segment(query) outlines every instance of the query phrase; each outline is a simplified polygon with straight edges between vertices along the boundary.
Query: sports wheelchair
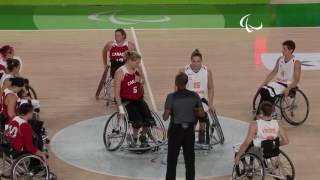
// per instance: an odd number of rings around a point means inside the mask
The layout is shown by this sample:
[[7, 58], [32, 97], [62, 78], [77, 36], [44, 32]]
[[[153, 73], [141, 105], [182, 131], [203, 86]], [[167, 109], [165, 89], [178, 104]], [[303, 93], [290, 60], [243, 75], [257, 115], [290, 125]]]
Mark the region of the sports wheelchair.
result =
[[[15, 151], [11, 145], [7, 141], [3, 132], [1, 132], [1, 138], [0, 150], [2, 153], [2, 161], [0, 164], [0, 173], [1, 177], [8, 178], [15, 180], [34, 180], [38, 179], [49, 180], [54, 180], [58, 178], [54, 174], [50, 172], [49, 168], [45, 162], [41, 157], [25, 152], [19, 152]], [[41, 129], [42, 133], [40, 136], [33, 132], [33, 136], [34, 142], [39, 148], [39, 143], [42, 146], [41, 151], [48, 152], [46, 145], [48, 141], [46, 133], [44, 129]], [[42, 138], [38, 141], [37, 138]]]
[[[252, 145], [247, 152], [240, 157], [239, 165], [234, 165], [232, 173], [232, 180], [249, 179], [260, 180], [264, 180], [266, 176], [272, 177], [278, 180], [293, 180], [295, 177], [295, 170], [294, 166], [292, 162], [286, 153], [279, 149], [279, 137], [274, 140], [266, 140], [261, 142], [261, 148], [255, 147]], [[237, 154], [240, 145], [235, 145], [234, 149]]]
[[35, 90], [30, 84], [28, 79], [25, 79], [25, 85], [27, 92], [27, 96], [31, 98], [29, 99], [33, 99], [37, 100], [38, 98], [38, 97]]
[[[115, 104], [115, 100], [114, 99], [111, 95], [111, 90], [113, 86], [113, 80], [111, 76], [110, 75], [110, 71], [109, 73], [110, 66], [107, 66], [105, 69], [99, 82], [98, 88], [96, 92], [96, 99], [100, 99], [100, 98], [106, 101], [106, 106], [113, 105]], [[101, 96], [101, 92], [103, 88], [103, 93]]]
[[[155, 151], [159, 150], [160, 146], [166, 143], [166, 131], [164, 125], [161, 120], [158, 114], [152, 111], [151, 112], [153, 118], [155, 122], [149, 129], [147, 132], [147, 139], [149, 146], [147, 147], [140, 147], [134, 142], [133, 137], [133, 133], [132, 122], [128, 119], [128, 114], [125, 108], [125, 114], [123, 119], [120, 119], [119, 112], [116, 112], [111, 115], [107, 121], [103, 133], [103, 139], [105, 147], [109, 151], [115, 151], [119, 149], [122, 150], [126, 150], [138, 152], [142, 152], [150, 150]], [[126, 102], [122, 104], [125, 107], [130, 103]]]
[[[297, 126], [303, 123], [307, 120], [309, 113], [309, 103], [308, 99], [302, 90], [301, 90], [297, 87], [291, 89], [288, 96], [280, 95], [276, 95], [274, 103], [276, 108], [274, 116], [278, 117], [276, 118], [284, 118], [288, 123], [292, 125]], [[258, 91], [254, 97], [252, 105], [253, 110], [252, 111], [253, 115], [255, 116], [257, 115], [259, 110], [258, 109], [259, 104], [261, 104], [261, 99], [260, 90], [258, 90]], [[277, 113], [281, 115], [280, 117], [277, 116]]]
[[[204, 109], [208, 116], [206, 124], [205, 135], [205, 144], [200, 144], [196, 141], [195, 145], [195, 149], [204, 150], [208, 150], [212, 149], [215, 145], [219, 144], [223, 145], [225, 140], [224, 137], [224, 135], [215, 110], [213, 110], [209, 109], [207, 100], [203, 98], [202, 100], [202, 104]], [[196, 137], [198, 137], [198, 135], [197, 135], [199, 132], [196, 127]]]

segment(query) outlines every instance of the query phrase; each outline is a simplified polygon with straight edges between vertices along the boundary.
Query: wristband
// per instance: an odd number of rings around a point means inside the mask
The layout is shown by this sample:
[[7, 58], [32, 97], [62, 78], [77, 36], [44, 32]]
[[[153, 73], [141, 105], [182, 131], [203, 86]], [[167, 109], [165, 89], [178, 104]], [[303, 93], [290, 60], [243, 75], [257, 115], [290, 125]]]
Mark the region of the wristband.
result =
[[125, 114], [125, 111], [123, 106], [121, 105], [119, 106], [118, 107], [120, 115], [121, 114]]

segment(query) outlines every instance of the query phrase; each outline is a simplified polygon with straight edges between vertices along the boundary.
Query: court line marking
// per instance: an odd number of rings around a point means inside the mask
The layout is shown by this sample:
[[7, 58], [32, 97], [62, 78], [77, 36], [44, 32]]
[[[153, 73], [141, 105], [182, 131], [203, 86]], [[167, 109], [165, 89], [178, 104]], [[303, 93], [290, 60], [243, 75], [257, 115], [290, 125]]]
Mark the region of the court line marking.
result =
[[[150, 178], [136, 177], [123, 176], [119, 175], [115, 175], [102, 171], [95, 170], [83, 167], [67, 160], [61, 156], [59, 154], [55, 149], [50, 146], [50, 149], [51, 151], [57, 159], [59, 159], [67, 164], [68, 164], [77, 168], [88, 171], [89, 172], [95, 173], [97, 174], [109, 176], [117, 178], [127, 178], [141, 180], [162, 180], [161, 178], [157, 179]], [[59, 135], [67, 128], [74, 125], [80, 124], [87, 120], [83, 120], [84, 121], [79, 121], [73, 124], [69, 125], [62, 129], [60, 129], [56, 134], [55, 133], [51, 139], [51, 142], [54, 142]], [[89, 119], [88, 120], [92, 120], [98, 118], [104, 117], [106, 116], [102, 116], [100, 117], [96, 117]], [[107, 115], [107, 119], [109, 116], [110, 115]], [[180, 180], [179, 178], [178, 180]]]
[[[34, 30], [36, 29], [30, 30], [14, 30], [0, 29], [0, 32], [4, 32], [8, 31], [10, 32], [19, 31], [17, 32], [24, 31], [65, 31], [102, 31], [111, 30], [113, 31], [117, 28], [107, 28], [99, 29], [95, 28], [81, 29], [74, 28], [76, 29], [42, 29]], [[135, 30], [229, 30], [246, 29], [241, 27], [229, 28], [222, 28], [224, 27], [218, 28], [189, 28], [185, 27], [187, 28], [135, 28]], [[263, 29], [316, 29], [320, 28], [319, 26], [316, 26], [312, 27], [263, 27]], [[128, 28], [124, 28], [125, 30], [129, 30]]]
[[[143, 59], [143, 56], [141, 59], [141, 65], [145, 80], [148, 92], [149, 92], [149, 97], [154, 111], [157, 112], [158, 110], [157, 111], [157, 106], [156, 106], [154, 97], [151, 87], [147, 72]], [[140, 55], [142, 55], [139, 44], [135, 31], [133, 27], [130, 28], [133, 38], [137, 51]]]
[[[114, 175], [110, 173], [103, 171], [95, 170], [88, 168], [84, 167], [73, 162], [69, 161], [60, 155], [57, 150], [59, 148], [50, 146], [50, 152], [52, 152], [56, 158], [62, 161], [68, 165], [70, 165], [80, 169], [85, 170], [89, 172], [96, 173], [102, 175], [106, 175], [107, 177], [111, 176], [112, 177], [121, 178], [145, 180], [163, 180], [166, 178], [156, 178], [136, 177], [132, 177], [121, 175]], [[85, 122], [85, 121], [89, 121], [97, 119], [104, 117], [106, 117], [106, 119], [110, 117], [110, 115], [106, 115], [104, 116], [100, 116], [87, 119], [83, 120], [81, 120], [72, 124], [68, 125], [61, 129], [59, 129], [52, 137], [50, 142], [55, 143], [56, 139], [68, 128], [75, 125], [78, 125]], [[240, 123], [247, 125], [249, 124], [248, 122], [238, 119], [230, 117], [223, 116], [219, 116], [217, 117], [221, 119], [225, 118]], [[231, 176], [229, 175], [225, 175], [223, 176], [208, 176], [198, 177], [196, 178], [203, 179], [227, 177]], [[186, 178], [183, 178], [177, 177], [176, 180], [183, 180]]]

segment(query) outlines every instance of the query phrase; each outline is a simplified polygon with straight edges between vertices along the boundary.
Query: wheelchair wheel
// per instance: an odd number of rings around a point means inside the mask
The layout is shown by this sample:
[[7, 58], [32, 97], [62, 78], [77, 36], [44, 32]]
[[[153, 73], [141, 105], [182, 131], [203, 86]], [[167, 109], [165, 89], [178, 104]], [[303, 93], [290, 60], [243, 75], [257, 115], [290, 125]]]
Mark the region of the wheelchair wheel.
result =
[[217, 116], [215, 111], [213, 111], [209, 110], [209, 115], [212, 120], [212, 124], [214, 129], [216, 130], [218, 138], [219, 138], [218, 141], [221, 145], [224, 144], [225, 139], [224, 136], [221, 126], [219, 122], [219, 120]]
[[114, 151], [121, 147], [126, 137], [127, 133], [128, 123], [126, 119], [122, 120], [123, 119], [119, 119], [119, 114], [120, 113], [116, 112], [110, 116], [106, 123], [103, 134], [103, 139], [105, 146], [108, 151]]
[[281, 112], [285, 120], [290, 124], [296, 126], [301, 124], [305, 122], [308, 117], [309, 113], [309, 102], [305, 94], [299, 89], [295, 89], [295, 90], [291, 92], [288, 96], [282, 96], [281, 100], [280, 101], [280, 106]]
[[38, 99], [37, 95], [34, 89], [35, 88], [33, 88], [29, 85], [27, 85], [26, 88], [28, 92], [28, 96], [29, 95], [31, 99]]
[[[4, 152], [2, 154], [2, 159], [0, 161], [0, 168], [1, 174], [0, 172], [1, 177], [10, 178], [11, 172], [11, 167], [12, 161], [10, 157], [8, 156], [6, 156], [8, 155]], [[2, 148], [2, 151], [5, 151], [3, 150]]]
[[49, 177], [49, 169], [45, 162], [39, 157], [35, 155], [27, 154], [21, 156], [16, 160], [15, 160], [12, 166], [11, 172], [11, 176], [13, 180], [42, 179], [47, 180]]
[[112, 83], [112, 79], [109, 77], [108, 77], [104, 84], [104, 91], [103, 89], [104, 93], [104, 98], [106, 101], [106, 106], [109, 106], [112, 101], [111, 93]]
[[273, 171], [273, 175], [278, 176], [278, 177], [273, 178], [279, 180], [282, 179], [293, 180], [295, 177], [295, 170], [294, 166], [292, 162], [289, 158], [287, 154], [280, 150], [280, 152], [279, 156], [271, 158], [271, 162]]
[[252, 180], [264, 180], [265, 174], [265, 170], [262, 162], [258, 156], [254, 154], [250, 153], [246, 153], [240, 157], [240, 160], [239, 165], [234, 165], [232, 175], [232, 179], [235, 180], [245, 179]]
[[256, 115], [258, 111], [258, 107], [261, 99], [261, 96], [259, 92], [261, 91], [258, 90], [255, 95], [253, 99], [252, 106], [252, 114], [255, 116]]
[[156, 147], [161, 145], [165, 143], [166, 137], [166, 131], [164, 126], [159, 116], [156, 112], [151, 111], [151, 113], [155, 122], [155, 126], [154, 124], [151, 128], [150, 126], [150, 131], [148, 133], [149, 138], [151, 139], [153, 144], [151, 144], [152, 147]]

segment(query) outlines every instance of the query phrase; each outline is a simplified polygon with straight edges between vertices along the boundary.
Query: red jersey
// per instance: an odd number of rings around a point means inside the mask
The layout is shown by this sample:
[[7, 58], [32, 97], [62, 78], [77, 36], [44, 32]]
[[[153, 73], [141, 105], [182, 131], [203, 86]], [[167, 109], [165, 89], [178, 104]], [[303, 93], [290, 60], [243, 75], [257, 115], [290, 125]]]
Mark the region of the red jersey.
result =
[[118, 45], [115, 40], [114, 40], [111, 47], [109, 51], [109, 55], [110, 61], [113, 61], [124, 62], [124, 56], [125, 54], [128, 50], [128, 41], [125, 41], [123, 45], [121, 46]]
[[124, 78], [121, 83], [120, 94], [121, 97], [125, 99], [132, 100], [136, 100], [140, 99], [143, 95], [143, 90], [140, 82], [136, 82], [135, 77], [140, 75], [138, 71], [134, 72], [136, 73], [130, 74], [125, 66], [122, 66], [121, 69], [122, 70], [124, 74]]
[[30, 124], [25, 120], [18, 116], [17, 116], [11, 120], [6, 126], [5, 133], [6, 138], [16, 151], [20, 152], [25, 151], [35, 154], [38, 150], [33, 144], [32, 135], [32, 128]]
[[[11, 119], [14, 117], [9, 117], [8, 108], [6, 104], [5, 105], [6, 97], [10, 94], [14, 94], [16, 96], [18, 95], [12, 91], [11, 90], [7, 88], [7, 90], [6, 88], [2, 94], [1, 99], [1, 111], [4, 116], [9, 119]], [[16, 103], [16, 107], [15, 109], [16, 115], [18, 110], [19, 105], [17, 101]]]

